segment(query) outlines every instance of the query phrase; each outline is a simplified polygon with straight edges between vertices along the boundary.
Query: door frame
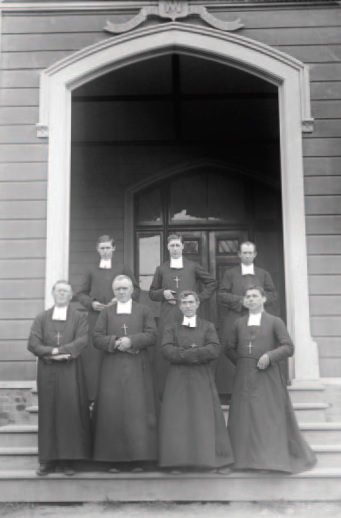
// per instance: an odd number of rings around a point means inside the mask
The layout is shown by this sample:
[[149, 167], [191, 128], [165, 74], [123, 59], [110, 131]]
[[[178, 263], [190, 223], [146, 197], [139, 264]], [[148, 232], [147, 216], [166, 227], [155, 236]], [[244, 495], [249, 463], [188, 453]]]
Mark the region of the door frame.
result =
[[[56, 63], [41, 73], [40, 102], [40, 120], [38, 124], [38, 137], [49, 137], [48, 148], [47, 222], [46, 279], [45, 302], [48, 307], [51, 303], [51, 288], [56, 279], [68, 277], [69, 261], [70, 184], [71, 168], [71, 94], [74, 89], [102, 75], [126, 65], [153, 57], [176, 52], [211, 60], [241, 69], [276, 85], [279, 97], [283, 226], [287, 311], [288, 326], [296, 344], [295, 369], [295, 380], [304, 382], [319, 380], [319, 367], [317, 345], [312, 339], [310, 328], [303, 172], [302, 130], [311, 129], [310, 99], [308, 67], [298, 60], [271, 47], [233, 33], [177, 22], [171, 22], [133, 31], [127, 34], [113, 37], [79, 51]], [[127, 243], [126, 254], [132, 251]]]

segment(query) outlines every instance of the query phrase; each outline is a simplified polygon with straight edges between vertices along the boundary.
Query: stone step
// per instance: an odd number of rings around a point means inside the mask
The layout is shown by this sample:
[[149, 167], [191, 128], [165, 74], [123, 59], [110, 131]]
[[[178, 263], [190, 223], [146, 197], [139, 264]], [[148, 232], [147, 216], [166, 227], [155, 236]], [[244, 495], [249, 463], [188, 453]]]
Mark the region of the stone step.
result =
[[1, 470], [33, 470], [37, 468], [38, 459], [37, 461], [38, 447], [8, 447], [6, 448], [0, 448], [0, 460]]
[[7, 425], [0, 428], [0, 448], [11, 447], [37, 447], [38, 441], [37, 437], [38, 427], [37, 425]]
[[311, 383], [305, 382], [307, 383], [294, 384], [287, 387], [289, 392], [289, 394], [293, 403], [312, 403], [310, 402], [322, 403], [326, 402], [325, 386], [322, 384]]
[[0, 471], [0, 502], [121, 502], [176, 501], [180, 502], [199, 501], [332, 501], [340, 500], [341, 468], [315, 468], [299, 475], [291, 475], [248, 473], [232, 473], [228, 475], [193, 473], [174, 475], [158, 472], [138, 474], [124, 473], [117, 474], [101, 473], [77, 473], [71, 478], [58, 473], [38, 478], [33, 470]]
[[318, 423], [300, 423], [300, 428], [308, 443], [316, 445], [335, 444], [341, 444], [341, 422], [322, 422]]
[[[38, 446], [8, 446], [0, 448], [0, 462], [1, 470], [17, 470], [36, 469], [38, 464]], [[313, 445], [312, 448], [315, 452], [317, 456], [319, 468], [341, 468], [341, 446], [328, 444], [324, 445]], [[96, 471], [96, 466], [100, 472], [101, 471], [99, 463], [90, 462], [90, 466], [85, 469], [88, 471]], [[80, 469], [83, 471], [84, 463], [81, 463]]]
[[[328, 408], [328, 404], [324, 403], [317, 403], [293, 403], [293, 409], [294, 407], [296, 417], [299, 423], [304, 422], [312, 423], [313, 422], [326, 422], [326, 412]], [[229, 405], [221, 405], [224, 413], [226, 423], [228, 418]]]

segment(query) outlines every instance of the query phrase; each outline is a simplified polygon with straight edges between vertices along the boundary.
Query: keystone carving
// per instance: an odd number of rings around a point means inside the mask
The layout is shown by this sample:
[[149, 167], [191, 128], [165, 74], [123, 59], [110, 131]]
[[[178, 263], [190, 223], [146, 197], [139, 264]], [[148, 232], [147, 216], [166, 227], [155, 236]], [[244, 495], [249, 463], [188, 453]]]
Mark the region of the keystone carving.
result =
[[118, 34], [130, 31], [144, 23], [148, 18], [155, 17], [174, 21], [190, 17], [197, 17], [209, 25], [217, 29], [224, 31], [235, 31], [244, 27], [239, 18], [229, 21], [220, 20], [207, 11], [206, 7], [202, 6], [189, 5], [187, 0], [159, 0], [159, 5], [155, 6], [143, 7], [138, 14], [127, 22], [119, 24], [107, 21], [104, 30], [114, 34]]

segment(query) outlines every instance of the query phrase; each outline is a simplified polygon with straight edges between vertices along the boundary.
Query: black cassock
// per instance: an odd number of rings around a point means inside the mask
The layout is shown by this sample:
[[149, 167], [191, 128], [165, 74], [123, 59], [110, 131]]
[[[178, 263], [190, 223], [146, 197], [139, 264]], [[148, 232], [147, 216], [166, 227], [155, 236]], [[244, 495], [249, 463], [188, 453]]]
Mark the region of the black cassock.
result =
[[[280, 318], [263, 312], [260, 326], [248, 326], [248, 315], [236, 320], [231, 331], [226, 352], [236, 366], [228, 423], [229, 431], [235, 459], [235, 467], [239, 469], [259, 469], [281, 471], [292, 473], [299, 472], [312, 467], [316, 462], [315, 455], [303, 437], [299, 429], [284, 378], [279, 367], [279, 361], [293, 355], [294, 347], [285, 325]], [[270, 364], [267, 369], [261, 370], [256, 367], [259, 359], [265, 352], [270, 357]]]
[[[162, 352], [170, 365], [165, 388], [160, 417], [160, 466], [165, 467], [180, 467], [217, 468], [233, 463], [232, 451], [219, 398], [215, 384], [211, 362], [219, 356], [220, 346], [216, 332], [213, 324], [197, 318], [197, 327], [191, 328], [184, 326], [180, 323], [174, 324], [165, 330], [162, 347]], [[197, 347], [190, 347], [194, 342]]]
[[[38, 368], [37, 381], [39, 410], [38, 433], [39, 461], [90, 459], [91, 455], [91, 442], [88, 400], [80, 355], [88, 343], [88, 329], [86, 316], [68, 306], [67, 321], [52, 320], [53, 308], [43, 312], [37, 316], [32, 326], [28, 342], [28, 349], [38, 358]], [[71, 360], [59, 362], [48, 359], [55, 347], [58, 347], [60, 354], [71, 354]]]
[[[208, 300], [216, 290], [217, 281], [199, 264], [183, 257], [183, 268], [170, 268], [170, 261], [167, 261], [157, 268], [150, 288], [149, 295], [152, 301], [161, 302], [160, 316], [158, 326], [158, 341], [154, 356], [154, 368], [158, 393], [161, 400], [168, 369], [168, 362], [162, 357], [161, 346], [162, 340], [165, 327], [183, 318], [177, 301], [176, 305], [169, 304], [165, 299], [163, 294], [164, 290], [170, 289], [176, 292], [174, 296], [177, 299], [178, 294], [184, 290], [191, 290], [197, 292], [201, 303]], [[201, 289], [199, 292], [199, 285], [201, 285]]]
[[[97, 398], [95, 406], [95, 424], [94, 459], [100, 461], [120, 462], [139, 461], [152, 461], [157, 459], [157, 423], [155, 390], [148, 352], [148, 348], [155, 345], [156, 339], [156, 326], [149, 307], [133, 302], [131, 314], [117, 314], [117, 305], [106, 308], [101, 312], [97, 321], [94, 333], [94, 345], [104, 352]], [[114, 348], [115, 341], [122, 336], [127, 336], [131, 339], [132, 347], [128, 352], [122, 352]]]

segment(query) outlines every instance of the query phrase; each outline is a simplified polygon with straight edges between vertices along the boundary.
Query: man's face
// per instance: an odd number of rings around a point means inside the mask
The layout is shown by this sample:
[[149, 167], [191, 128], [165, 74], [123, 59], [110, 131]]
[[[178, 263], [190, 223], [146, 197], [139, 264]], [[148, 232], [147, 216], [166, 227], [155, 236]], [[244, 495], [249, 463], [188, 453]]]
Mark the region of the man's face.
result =
[[72, 290], [70, 285], [62, 283], [55, 285], [55, 287], [52, 293], [54, 300], [55, 305], [59, 307], [67, 306], [69, 303], [72, 297]]
[[113, 284], [113, 288], [114, 294], [116, 298], [118, 301], [123, 303], [128, 302], [131, 298], [133, 291], [133, 287], [130, 282], [126, 279], [122, 279], [124, 280], [114, 282]]
[[113, 246], [112, 242], [108, 241], [109, 242], [102, 242], [98, 244], [96, 248], [98, 253], [99, 253], [101, 259], [108, 260], [112, 258], [113, 253], [115, 250], [115, 246]]
[[167, 247], [169, 251], [170, 255], [171, 258], [176, 259], [180, 258], [182, 256], [184, 245], [181, 241], [182, 240], [176, 239], [178, 240], [172, 240], [168, 243]]
[[263, 311], [265, 302], [266, 302], [266, 298], [262, 296], [260, 292], [256, 289], [251, 289], [246, 291], [245, 300], [247, 308], [252, 312], [256, 312], [257, 313]]
[[180, 300], [180, 302], [179, 306], [182, 313], [187, 317], [191, 317], [195, 315], [199, 306], [199, 302], [197, 301], [193, 295], [190, 295]]
[[257, 255], [257, 253], [255, 250], [253, 245], [247, 245], [245, 244], [241, 246], [241, 250], [238, 254], [240, 258], [242, 263], [245, 265], [249, 265], [253, 264], [254, 260]]

